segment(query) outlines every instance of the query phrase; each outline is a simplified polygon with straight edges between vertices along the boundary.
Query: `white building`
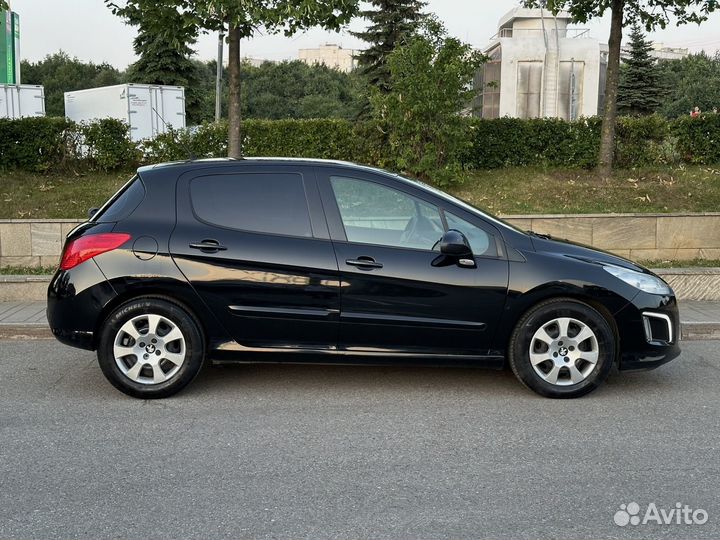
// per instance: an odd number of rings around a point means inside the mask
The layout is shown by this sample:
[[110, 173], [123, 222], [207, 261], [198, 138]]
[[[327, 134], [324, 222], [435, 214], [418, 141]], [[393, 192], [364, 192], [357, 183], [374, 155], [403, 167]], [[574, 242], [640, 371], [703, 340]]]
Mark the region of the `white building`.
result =
[[327, 43], [316, 48], [309, 48], [299, 49], [298, 54], [298, 59], [310, 65], [321, 64], [345, 72], [351, 72], [356, 66], [355, 56], [359, 51], [351, 49], [346, 49], [336, 44]]
[[[649, 55], [657, 60], [681, 60], [687, 57], [690, 53], [688, 48], [667, 47], [662, 43], [654, 42], [652, 45], [652, 50]], [[621, 50], [621, 59], [624, 60], [630, 56], [630, 46], [623, 46]]]
[[515, 8], [500, 19], [498, 32], [483, 51], [490, 58], [476, 78], [476, 87], [483, 89], [475, 105], [475, 114], [484, 118], [513, 117], [521, 118], [552, 117], [567, 119], [597, 115], [603, 104], [608, 47], [589, 36], [588, 30], [567, 27], [571, 21], [570, 14], [562, 12], [555, 17], [548, 11], [540, 9]]

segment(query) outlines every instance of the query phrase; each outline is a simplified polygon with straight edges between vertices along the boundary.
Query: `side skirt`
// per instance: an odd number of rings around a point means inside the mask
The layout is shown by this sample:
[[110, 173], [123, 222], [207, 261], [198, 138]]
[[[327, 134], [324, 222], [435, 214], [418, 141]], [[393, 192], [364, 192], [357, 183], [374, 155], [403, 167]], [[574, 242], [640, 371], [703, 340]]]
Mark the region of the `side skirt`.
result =
[[208, 354], [213, 365], [270, 363], [275, 364], [305, 364], [389, 366], [397, 365], [439, 367], [477, 367], [493, 369], [502, 369], [505, 363], [503, 355], [449, 355], [405, 352], [373, 351], [350, 351], [327, 349], [291, 349], [269, 348], [252, 348], [224, 343], [211, 349]]

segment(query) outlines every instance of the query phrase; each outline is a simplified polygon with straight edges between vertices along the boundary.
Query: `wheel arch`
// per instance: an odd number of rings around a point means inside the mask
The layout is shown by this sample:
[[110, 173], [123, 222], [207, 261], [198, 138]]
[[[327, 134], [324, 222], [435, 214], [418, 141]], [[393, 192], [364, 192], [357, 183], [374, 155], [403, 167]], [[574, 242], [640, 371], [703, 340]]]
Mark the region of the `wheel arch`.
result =
[[[204, 306], [194, 290], [188, 285], [182, 286], [183, 284], [179, 282], [170, 286], [165, 286], [154, 284], [145, 284], [140, 281], [130, 286], [122, 288], [117, 295], [104, 305], [97, 320], [93, 333], [93, 348], [97, 349], [99, 342], [102, 327], [113, 312], [121, 306], [139, 298], [151, 298], [163, 300], [176, 305], [185, 311], [195, 322], [202, 337], [205, 348], [209, 347], [211, 337], [218, 332], [211, 332], [207, 322], [209, 317], [214, 317]], [[219, 322], [212, 320], [216, 328], [220, 328]], [[199, 310], [195, 306], [202, 306]], [[117, 290], [117, 285], [113, 284]]]
[[610, 327], [615, 339], [615, 354], [614, 363], [618, 364], [620, 356], [620, 331], [613, 313], [617, 312], [630, 302], [609, 291], [603, 291], [609, 294], [602, 297], [598, 294], [589, 293], [583, 288], [561, 284], [553, 284], [547, 286], [539, 287], [508, 301], [508, 307], [503, 318], [502, 332], [497, 342], [504, 349], [506, 360], [509, 350], [510, 342], [514, 330], [526, 314], [541, 304], [550, 301], [573, 301], [582, 303], [596, 310], [606, 321]]

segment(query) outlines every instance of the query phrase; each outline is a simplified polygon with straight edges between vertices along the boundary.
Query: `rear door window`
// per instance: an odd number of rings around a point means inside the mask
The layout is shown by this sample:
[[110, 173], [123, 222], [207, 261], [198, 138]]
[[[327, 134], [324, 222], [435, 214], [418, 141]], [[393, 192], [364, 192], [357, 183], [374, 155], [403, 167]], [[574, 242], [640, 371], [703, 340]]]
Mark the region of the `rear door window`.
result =
[[127, 183], [94, 214], [90, 221], [99, 223], [116, 222], [127, 218], [138, 206], [142, 201], [145, 195], [145, 188], [139, 176], [136, 176]]
[[211, 175], [194, 178], [190, 184], [190, 193], [193, 210], [197, 218], [206, 223], [225, 228], [256, 232], [289, 236], [312, 237], [312, 229], [303, 179], [299, 173], [282, 173], [244, 173]]

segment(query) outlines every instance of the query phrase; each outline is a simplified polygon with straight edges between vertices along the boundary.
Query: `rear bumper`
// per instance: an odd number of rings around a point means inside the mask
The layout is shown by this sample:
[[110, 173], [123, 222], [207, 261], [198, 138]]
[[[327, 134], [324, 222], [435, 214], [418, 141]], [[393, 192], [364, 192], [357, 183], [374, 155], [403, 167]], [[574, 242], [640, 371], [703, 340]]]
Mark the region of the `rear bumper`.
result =
[[680, 336], [680, 316], [675, 296], [660, 296], [640, 292], [633, 301], [615, 316], [620, 332], [620, 342], [621, 354], [618, 368], [623, 371], [634, 371], [654, 369], [678, 357], [681, 352], [679, 344]]
[[99, 317], [105, 305], [117, 294], [94, 261], [89, 260], [68, 271], [59, 270], [53, 277], [48, 289], [46, 314], [51, 331], [58, 340], [66, 345], [89, 350], [95, 350], [95, 332]]

